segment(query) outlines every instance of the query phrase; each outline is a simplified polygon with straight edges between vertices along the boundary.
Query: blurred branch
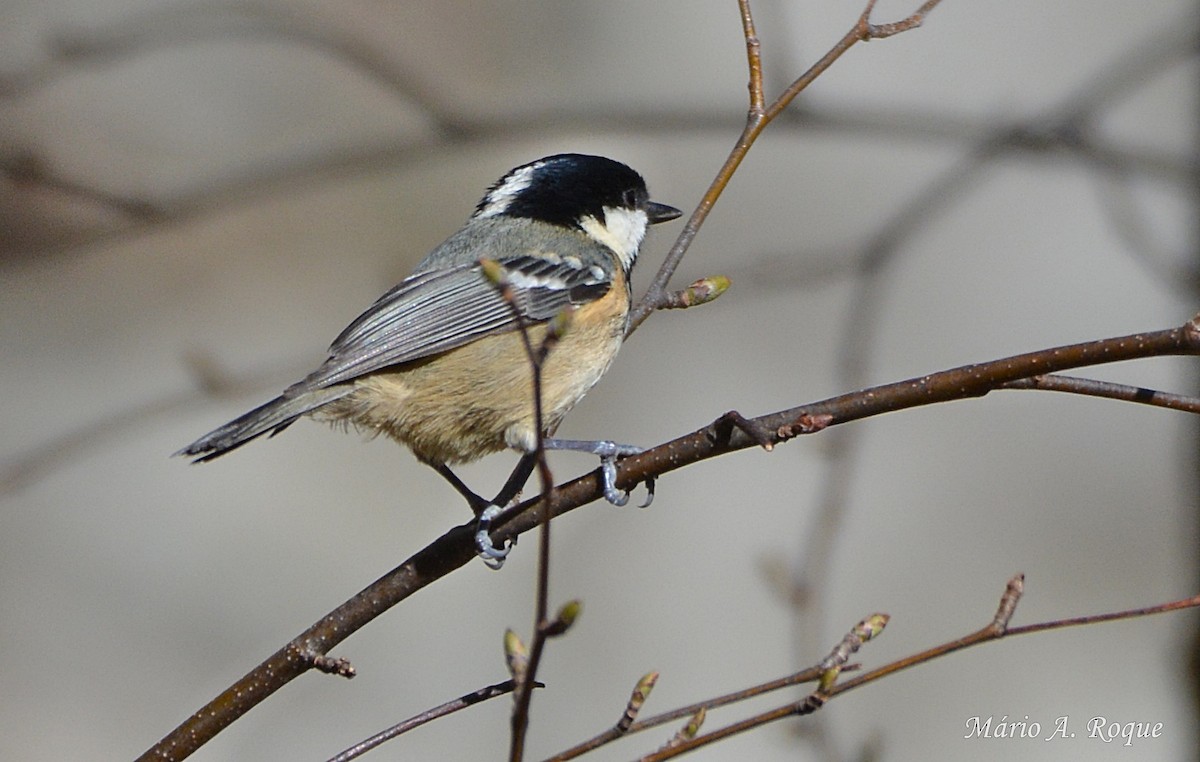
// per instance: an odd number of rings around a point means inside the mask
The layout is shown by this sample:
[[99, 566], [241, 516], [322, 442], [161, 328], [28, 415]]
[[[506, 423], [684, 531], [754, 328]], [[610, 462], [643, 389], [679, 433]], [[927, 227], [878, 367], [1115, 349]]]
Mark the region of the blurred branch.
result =
[[[128, 224], [74, 236], [62, 244], [41, 250], [51, 252], [118, 237], [144, 234], [147, 230], [175, 223], [321, 179], [384, 168], [399, 171], [437, 156], [447, 160], [474, 146], [492, 144], [518, 136], [525, 141], [531, 137], [530, 124], [536, 124], [538, 133], [548, 135], [584, 130], [592, 134], [653, 137], [666, 133], [679, 137], [725, 132], [735, 121], [711, 112], [606, 111], [598, 114], [586, 111], [559, 110], [475, 121], [456, 134], [431, 141], [400, 137], [384, 144], [336, 146], [268, 162], [248, 161], [239, 165], [237, 174], [221, 176], [206, 184], [194, 184], [189, 192], [169, 197], [156, 196], [130, 197], [72, 179], [68, 169], [56, 168], [34, 148], [25, 148], [19, 155], [0, 157], [0, 173], [13, 182], [39, 186], [118, 213]], [[965, 119], [957, 114], [906, 113], [895, 109], [821, 107], [821, 111], [786, 111], [775, 119], [775, 130], [804, 135], [825, 132], [942, 145], [980, 141], [995, 132], [994, 118]], [[1127, 147], [1097, 135], [1088, 135], [1085, 146], [1088, 155], [1141, 176], [1184, 185], [1200, 179], [1200, 168], [1191, 157], [1143, 148]], [[1003, 156], [1045, 152], [1045, 143], [1013, 138], [1003, 145]], [[1018, 125], [1015, 134], [1026, 134], [1031, 125]]]
[[193, 408], [202, 400], [227, 398], [279, 384], [281, 380], [297, 377], [308, 370], [308, 364], [298, 364], [291, 370], [274, 369], [236, 376], [230, 374], [208, 354], [196, 351], [184, 352], [183, 359], [198, 388], [165, 395], [157, 399], [146, 400], [80, 425], [57, 437], [31, 447], [23, 455], [0, 463], [0, 496], [15, 492], [35, 482], [59, 465], [71, 462], [86, 452], [100, 448], [104, 442], [132, 430], [142, 421]]
[[[1180, 250], [1175, 251], [1161, 239], [1161, 232], [1149, 214], [1149, 205], [1138, 200], [1134, 182], [1139, 178], [1129, 167], [1108, 157], [1092, 154], [1090, 145], [1081, 147], [1080, 151], [1086, 151], [1090, 166], [1098, 175], [1095, 187], [1107, 221], [1130, 255], [1147, 269], [1158, 282], [1184, 294], [1186, 298], [1195, 299], [1200, 293], [1200, 268], [1194, 260], [1189, 245], [1181, 242]], [[1185, 179], [1200, 192], [1200, 171]]]
[[[844, 318], [836, 380], [838, 388], [859, 388], [865, 385], [892, 279], [888, 278], [914, 238], [928, 229], [931, 220], [948, 213], [972, 186], [987, 179], [989, 170], [999, 161], [1020, 154], [1065, 155], [1089, 167], [1109, 183], [1100, 183], [1110, 222], [1123, 237], [1134, 256], [1150, 265], [1159, 282], [1173, 289], [1200, 290], [1195, 271], [1183, 265], [1168, 267], [1169, 256], [1152, 247], [1151, 227], [1140, 213], [1129, 185], [1136, 178], [1152, 177], [1183, 189], [1200, 188], [1200, 166], [1193, 157], [1169, 159], [1130, 152], [1106, 140], [1098, 124], [1115, 102], [1169, 67], [1197, 55], [1197, 36], [1190, 25], [1174, 24], [1137, 45], [1083, 80], [1086, 84], [1044, 114], [981, 129], [970, 139], [961, 158], [905, 200], [897, 211], [876, 228], [857, 256], [847, 256], [857, 276]], [[861, 431], [841, 428], [826, 438], [827, 468], [817, 502], [816, 520], [803, 539], [787, 596], [796, 605], [799, 648], [811, 647], [826, 624], [823, 608], [824, 581], [854, 481]], [[1005, 388], [1039, 388], [1139, 401], [1146, 395], [1093, 384], [1085, 392], [1082, 384], [1053, 379], [1037, 382], [1026, 380], [1013, 382]], [[1187, 398], [1155, 392], [1151, 403], [1189, 410]], [[893, 115], [894, 124], [919, 123], [919, 117]], [[844, 128], [859, 129], [851, 121], [839, 120]], [[807, 732], [822, 733], [819, 725]], [[829, 118], [819, 112], [814, 119]], [[778, 268], [771, 277], [781, 278]]]
[[307, 46], [355, 68], [395, 94], [398, 99], [418, 105], [444, 133], [456, 132], [458, 117], [442, 106], [439, 92], [398, 66], [361, 36], [339, 30], [337, 13], [319, 17], [315, 8], [259, 2], [220, 2], [143, 8], [104, 28], [60, 32], [48, 41], [55, 55], [47, 63], [23, 73], [0, 76], [0, 98], [15, 98], [67, 75], [100, 64], [144, 55], [163, 48], [189, 45], [201, 40], [276, 39], [297, 46]]
[[[524, 112], [493, 119], [469, 119], [443, 104], [440, 94], [364, 40], [315, 13], [282, 12], [271, 5], [217, 2], [199, 6], [150, 9], [131, 13], [107, 29], [61, 32], [49, 42], [56, 55], [38, 68], [0, 78], [0, 98], [21, 96], [98, 63], [134, 57], [165, 46], [189, 44], [201, 39], [274, 38], [315, 49], [367, 75], [404, 102], [416, 104], [434, 125], [434, 138], [415, 141], [403, 135], [390, 145], [340, 146], [279, 161], [241, 162], [237, 172], [170, 198], [148, 192], [133, 197], [72, 178], [69, 168], [58, 168], [35, 146], [0, 159], [0, 172], [14, 182], [31, 183], [116, 213], [124, 221], [55, 239], [45, 250], [81, 245], [113, 236], [130, 235], [243, 201], [247, 198], [339, 173], [394, 168], [428, 160], [433, 150], [453, 154], [467, 146], [518, 135], [527, 140], [531, 123], [549, 134], [573, 131], [672, 134], [729, 129], [732, 121], [711, 112], [600, 110]], [[1090, 83], [1058, 110], [1062, 121], [1092, 159], [1129, 172], [1194, 185], [1200, 172], [1194, 158], [1145, 149], [1123, 147], [1081, 126], [1102, 117], [1101, 110], [1170, 66], [1196, 54], [1197, 38], [1188, 23], [1175, 23], [1085, 80]], [[995, 131], [995, 118], [965, 119], [955, 113], [905, 113], [893, 108], [877, 112], [828, 106], [818, 111], [787, 110], [770, 117], [780, 129], [885, 135], [890, 140], [902, 139], [937, 142], [973, 142]], [[872, 25], [864, 19], [854, 28], [876, 38], [895, 32], [896, 24]], [[1008, 152], [1042, 150], [1027, 142], [1011, 141]], [[1039, 119], [1015, 126], [1014, 132], [1035, 133]], [[926, 3], [917, 14], [927, 13], [932, 4]], [[830, 63], [824, 58], [813, 69]], [[796, 95], [785, 91], [780, 100]]]
[[32, 151], [19, 151], [11, 154], [0, 156], [0, 174], [20, 190], [27, 192], [31, 189], [38, 188], [66, 196], [81, 199], [116, 212], [134, 221], [149, 224], [166, 220], [165, 212], [147, 200], [124, 196], [55, 174], [43, 157]]

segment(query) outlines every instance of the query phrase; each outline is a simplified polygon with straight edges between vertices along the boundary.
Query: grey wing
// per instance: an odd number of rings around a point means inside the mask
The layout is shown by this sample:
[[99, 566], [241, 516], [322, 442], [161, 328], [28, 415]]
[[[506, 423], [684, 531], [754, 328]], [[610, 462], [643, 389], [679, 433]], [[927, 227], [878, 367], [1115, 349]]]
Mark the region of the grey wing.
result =
[[[477, 262], [417, 273], [387, 292], [342, 332], [332, 344], [324, 364], [289, 391], [319, 388], [345, 382], [384, 368], [444, 352], [484, 336], [516, 329], [517, 325], [512, 308], [484, 276]], [[509, 276], [514, 302], [521, 316], [532, 323], [544, 322], [570, 305], [591, 301], [606, 294], [612, 283], [604, 270], [553, 257], [525, 255], [499, 260]]]

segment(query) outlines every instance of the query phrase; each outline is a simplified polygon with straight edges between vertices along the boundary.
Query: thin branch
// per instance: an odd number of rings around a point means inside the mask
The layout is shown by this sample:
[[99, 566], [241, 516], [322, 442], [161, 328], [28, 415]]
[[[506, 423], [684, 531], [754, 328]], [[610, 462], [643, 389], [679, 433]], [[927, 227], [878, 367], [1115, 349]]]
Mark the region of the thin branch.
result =
[[[823, 680], [833, 669], [839, 672], [857, 669], [858, 665], [848, 664], [848, 660], [865, 641], [877, 636], [889, 620], [887, 614], [875, 614], [860, 622], [816, 665], [791, 675], [666, 712], [639, 722], [634, 722], [631, 716], [634, 710], [634, 699], [630, 703], [630, 707], [617, 725], [598, 735], [545, 760], [544, 762], [564, 762], [625, 736], [686, 717], [701, 719], [708, 710], [746, 700], [799, 683]], [[652, 676], [657, 680], [657, 673], [650, 673], [639, 682], [639, 688]], [[634, 697], [639, 700], [638, 709], [645, 697], [635, 690]], [[668, 749], [683, 739], [678, 734]], [[694, 730], [688, 737], [695, 736]]]
[[489, 699], [512, 692], [516, 686], [513, 680], [503, 682], [488, 686], [464, 695], [438, 706], [424, 711], [358, 743], [329, 759], [328, 762], [350, 762], [383, 743], [431, 721], [453, 713]]
[[1196, 414], [1200, 414], [1200, 398], [1170, 393], [1147, 388], [1097, 380], [1054, 374], [1047, 374], [1030, 377], [1009, 382], [1003, 385], [1002, 389], [1054, 391], [1131, 402]]
[[748, 0], [739, 0], [748, 61], [750, 102], [743, 131], [673, 245], [642, 298], [631, 312], [627, 336], [633, 333], [645, 319], [668, 300], [667, 286], [699, 230], [748, 152], [767, 125], [780, 115], [796, 97], [857, 42], [886, 37], [920, 26], [926, 15], [942, 0], [928, 0], [914, 13], [899, 22], [873, 26], [868, 19], [876, 0], [870, 0], [854, 26], [831, 49], [790, 85], [768, 106], [764, 106], [761, 51]]
[[[975, 645], [1008, 637], [1142, 617], [1200, 607], [1200, 594], [1187, 598], [1151, 606], [1106, 613], [1046, 621], [1017, 627], [1009, 627], [1006, 616], [1011, 617], [1011, 609], [1015, 607], [1013, 585], [1023, 585], [1023, 576], [1019, 575], [1010, 582], [992, 623], [968, 635], [933, 647], [862, 674], [832, 687], [829, 692], [830, 698], [878, 680], [892, 674]], [[1018, 590], [1015, 594], [1018, 599], [1022, 592]]]
[[765, 102], [761, 48], [761, 42], [758, 36], [753, 19], [749, 0], [739, 0], [738, 4], [742, 22], [743, 32], [747, 52], [748, 74], [748, 85], [751, 115], [761, 115], [765, 109]]
[[1024, 577], [1018, 574], [1009, 581], [992, 621], [978, 630], [867, 672], [844, 682], [821, 687], [801, 700], [768, 710], [698, 737], [680, 743], [670, 749], [643, 756], [639, 762], [659, 762], [781, 719], [813, 713], [837, 696], [881, 679], [903, 670], [929, 662], [958, 651], [1009, 637], [1135, 618], [1200, 607], [1200, 595], [1152, 606], [1108, 613], [1048, 621], [1017, 627], [1010, 627], [1009, 622], [1023, 593]]
[[[537, 673], [548, 636], [549, 582], [551, 504], [554, 498], [555, 483], [546, 456], [544, 444], [545, 431], [542, 392], [542, 373], [544, 361], [557, 339], [560, 320], [551, 321], [539, 348], [535, 349], [531, 342], [525, 322], [521, 319], [519, 325], [533, 376], [533, 395], [536, 442], [535, 456], [542, 489], [539, 518], [539, 538], [535, 602], [534, 635], [528, 665], [518, 682], [511, 722], [512, 729], [510, 751], [510, 762], [519, 762], [523, 759], [526, 734], [528, 729], [531, 701]], [[517, 313], [515, 302], [509, 301]]]
[[605, 731], [546, 760], [543, 762], [562, 762], [580, 756], [635, 731], [636, 718], [654, 686], [659, 676], [657, 672], [649, 672], [639, 680], [632, 693], [624, 711], [616, 724]]
[[569, 308], [547, 323], [545, 332], [538, 346], [534, 346], [528, 321], [518, 306], [503, 266], [491, 260], [479, 260], [483, 272], [499, 291], [514, 317], [531, 372], [531, 387], [536, 445], [534, 455], [542, 486], [535, 602], [534, 635], [528, 658], [519, 673], [513, 673], [517, 684], [511, 721], [510, 761], [519, 762], [523, 757], [533, 690], [539, 665], [551, 624], [548, 616], [549, 600], [550, 515], [549, 506], [553, 501], [555, 484], [545, 453], [545, 429], [542, 387], [544, 363], [563, 332], [569, 329], [571, 313]]
[[[822, 673], [821, 666], [813, 666], [789, 675], [671, 710], [640, 720], [632, 721], [623, 727], [622, 721], [597, 735], [544, 760], [544, 762], [563, 762], [580, 756], [626, 735], [630, 735], [693, 715], [702, 709], [712, 709], [736, 703], [799, 684], [819, 680]], [[856, 669], [856, 665], [847, 665], [842, 669], [849, 671]]]

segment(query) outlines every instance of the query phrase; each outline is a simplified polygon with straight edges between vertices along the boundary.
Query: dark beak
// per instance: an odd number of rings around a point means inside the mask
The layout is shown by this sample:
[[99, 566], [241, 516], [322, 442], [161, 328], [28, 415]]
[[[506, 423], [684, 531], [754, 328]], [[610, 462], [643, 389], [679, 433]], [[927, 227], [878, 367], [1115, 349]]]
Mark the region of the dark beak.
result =
[[682, 211], [676, 208], [663, 204], [652, 201], [648, 201], [646, 207], [646, 211], [649, 223], [654, 224], [665, 222], [678, 218], [682, 215]]

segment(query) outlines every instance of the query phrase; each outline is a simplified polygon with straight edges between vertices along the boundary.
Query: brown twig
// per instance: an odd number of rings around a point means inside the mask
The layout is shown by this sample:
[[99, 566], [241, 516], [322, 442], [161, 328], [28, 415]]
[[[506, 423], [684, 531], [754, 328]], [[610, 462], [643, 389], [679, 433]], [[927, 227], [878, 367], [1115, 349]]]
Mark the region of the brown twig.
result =
[[542, 374], [544, 363], [562, 332], [568, 330], [571, 313], [569, 308], [546, 324], [546, 331], [539, 345], [535, 347], [529, 331], [529, 325], [517, 304], [502, 266], [490, 260], [481, 260], [484, 271], [500, 291], [515, 319], [531, 370], [532, 394], [536, 448], [534, 454], [541, 484], [539, 523], [539, 541], [535, 601], [534, 634], [528, 658], [520, 671], [513, 674], [516, 684], [511, 724], [510, 762], [520, 762], [523, 756], [533, 690], [541, 658], [552, 624], [548, 618], [549, 600], [550, 522], [552, 517], [549, 508], [554, 496], [554, 479], [545, 454], [545, 431], [542, 389]]
[[741, 134], [676, 240], [642, 298], [631, 312], [627, 336], [633, 333], [648, 316], [670, 302], [667, 286], [699, 230], [752, 146], [765, 128], [789, 106], [796, 96], [806, 88], [856, 43], [873, 39], [881, 39], [917, 27], [942, 0], [928, 0], [914, 13], [898, 22], [876, 25], [869, 21], [876, 0], [870, 0], [853, 27], [829, 51], [793, 82], [768, 105], [765, 100], [761, 46], [754, 23], [749, 0], [738, 0], [747, 54], [749, 103], [745, 125]]
[[978, 644], [1009, 637], [1080, 626], [1123, 620], [1200, 607], [1200, 595], [1155, 605], [1113, 612], [1046, 621], [1011, 628], [1008, 623], [1016, 604], [1023, 593], [1023, 575], [1017, 575], [1009, 583], [993, 621], [981, 629], [961, 638], [944, 643], [867, 672], [834, 686], [829, 692], [830, 698], [905, 669]]
[[938, 659], [951, 653], [1008, 637], [1141, 617], [1200, 607], [1200, 595], [1152, 606], [1114, 612], [1048, 621], [1011, 628], [1009, 622], [1023, 593], [1024, 577], [1019, 573], [1009, 581], [992, 620], [979, 630], [895, 661], [841, 683], [823, 685], [800, 700], [771, 709], [703, 735], [680, 743], [671, 748], [643, 756], [639, 762], [659, 762], [778, 720], [814, 712], [839, 695], [879, 680], [897, 672]]
[[513, 691], [516, 684], [512, 679], [504, 682], [488, 686], [464, 695], [438, 706], [424, 711], [358, 743], [329, 759], [328, 762], [350, 762], [383, 743], [431, 721], [469, 707], [473, 705]]
[[1097, 380], [1057, 374], [1046, 374], [1011, 381], [1003, 385], [1002, 389], [1053, 391], [1131, 402], [1196, 414], [1200, 412], [1200, 397], [1175, 394], [1147, 388]]
[[[635, 733], [693, 715], [701, 709], [712, 709], [740, 702], [795, 685], [820, 679], [822, 671], [821, 666], [813, 666], [789, 675], [671, 710], [643, 719], [630, 722], [626, 728], [621, 723], [551, 757], [543, 762], [563, 762], [575, 758], [626, 735]], [[842, 667], [843, 672], [857, 670], [859, 665], [849, 664]]]
[[757, 685], [666, 712], [638, 722], [633, 721], [642, 705], [654, 680], [658, 679], [658, 673], [652, 671], [641, 679], [625, 713], [617, 724], [598, 735], [548, 758], [545, 762], [566, 762], [629, 734], [645, 730], [682, 718], [690, 718], [689, 722], [660, 751], [676, 748], [679, 744], [695, 736], [709, 709], [713, 709], [742, 701], [793, 685], [826, 679], [832, 671], [840, 672], [855, 670], [858, 665], [846, 664], [863, 643], [879, 635], [888, 621], [888, 614], [873, 614], [854, 626], [818, 665], [802, 671]]
[[[646, 756], [641, 760], [652, 760], [665, 759], [694, 748], [758, 726], [793, 714], [808, 714], [823, 705], [831, 686], [847, 665], [849, 657], [858, 651], [865, 642], [879, 636], [889, 621], [889, 615], [876, 613], [857, 623], [839, 643], [810, 671], [818, 682], [818, 688], [800, 701], [742, 721], [718, 730], [703, 737], [711, 740], [698, 743], [697, 733], [693, 732], [686, 736], [676, 735], [669, 744]], [[705, 704], [699, 711], [703, 713]]]

